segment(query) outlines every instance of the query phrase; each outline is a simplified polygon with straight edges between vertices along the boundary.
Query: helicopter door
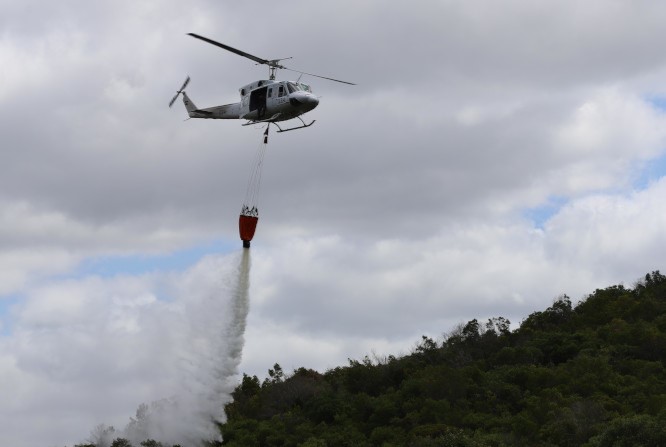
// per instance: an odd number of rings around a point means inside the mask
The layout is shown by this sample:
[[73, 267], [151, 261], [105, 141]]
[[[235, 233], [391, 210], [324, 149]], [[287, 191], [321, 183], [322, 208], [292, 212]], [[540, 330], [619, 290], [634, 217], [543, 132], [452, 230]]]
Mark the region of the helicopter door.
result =
[[266, 105], [267, 91], [268, 87], [262, 87], [251, 92], [250, 95], [249, 111], [251, 112], [257, 110], [257, 119], [261, 119], [264, 117], [266, 110]]

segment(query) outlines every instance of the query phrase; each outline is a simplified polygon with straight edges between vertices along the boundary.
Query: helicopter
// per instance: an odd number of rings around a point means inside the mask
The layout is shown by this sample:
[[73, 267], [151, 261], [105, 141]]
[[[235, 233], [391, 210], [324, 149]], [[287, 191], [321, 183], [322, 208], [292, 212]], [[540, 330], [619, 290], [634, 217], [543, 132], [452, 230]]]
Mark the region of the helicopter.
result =
[[[201, 109], [196, 106], [188, 96], [185, 90], [190, 81], [189, 75], [168, 105], [172, 107], [178, 96], [182, 94], [184, 104], [190, 118], [217, 119], [243, 119], [248, 121], [243, 126], [264, 123], [274, 124], [280, 132], [295, 130], [309, 127], [316, 121], [314, 120], [307, 124], [300, 116], [312, 110], [319, 104], [319, 98], [314, 95], [310, 85], [298, 81], [275, 81], [276, 70], [282, 69], [341, 83], [355, 85], [354, 83], [287, 68], [279, 62], [292, 57], [269, 60], [260, 58], [222, 43], [194, 33], [188, 33], [188, 35], [254, 61], [259, 65], [267, 65], [269, 69], [269, 79], [256, 81], [240, 88], [240, 102]], [[283, 129], [276, 123], [298, 118], [303, 125]]]

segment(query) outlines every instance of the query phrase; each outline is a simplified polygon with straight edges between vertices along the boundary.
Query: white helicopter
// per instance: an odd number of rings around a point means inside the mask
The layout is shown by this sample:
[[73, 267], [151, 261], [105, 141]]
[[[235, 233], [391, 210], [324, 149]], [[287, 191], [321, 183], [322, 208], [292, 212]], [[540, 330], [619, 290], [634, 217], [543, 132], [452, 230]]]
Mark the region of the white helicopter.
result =
[[[318, 105], [319, 99], [313, 94], [309, 85], [296, 81], [275, 81], [275, 73], [277, 69], [283, 69], [342, 83], [352, 85], [357, 84], [291, 69], [280, 64], [281, 60], [291, 59], [291, 57], [282, 59], [266, 60], [202, 36], [192, 33], [187, 34], [191, 36], [269, 67], [269, 80], [260, 80], [239, 88], [241, 102], [201, 109], [196, 107], [184, 91], [190, 80], [189, 75], [169, 104], [170, 108], [181, 93], [183, 97], [183, 101], [190, 118], [219, 119], [244, 119], [248, 121], [243, 126], [259, 123], [272, 123], [278, 128], [278, 132], [294, 130], [311, 126], [315, 121], [306, 124], [300, 116], [312, 110]], [[282, 129], [276, 122], [289, 120], [297, 118], [302, 122], [301, 126]]]

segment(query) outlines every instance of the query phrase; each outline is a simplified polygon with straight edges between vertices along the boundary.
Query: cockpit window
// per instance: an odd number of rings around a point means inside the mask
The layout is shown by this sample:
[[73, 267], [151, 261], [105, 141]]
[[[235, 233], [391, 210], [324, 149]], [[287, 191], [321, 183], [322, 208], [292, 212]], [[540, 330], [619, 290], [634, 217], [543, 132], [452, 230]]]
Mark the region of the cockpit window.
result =
[[303, 91], [311, 93], [311, 89], [309, 85], [300, 83], [288, 82], [287, 84], [289, 92], [293, 93], [296, 91]]

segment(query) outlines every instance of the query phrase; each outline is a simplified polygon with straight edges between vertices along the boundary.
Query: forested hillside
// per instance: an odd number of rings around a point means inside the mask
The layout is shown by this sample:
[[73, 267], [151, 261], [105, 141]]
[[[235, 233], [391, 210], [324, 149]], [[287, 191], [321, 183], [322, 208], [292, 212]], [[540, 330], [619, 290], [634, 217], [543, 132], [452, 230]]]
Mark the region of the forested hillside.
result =
[[574, 307], [565, 295], [544, 311], [531, 313], [516, 330], [510, 331], [509, 321], [499, 316], [482, 323], [474, 319], [453, 332], [440, 344], [425, 335], [412, 354], [398, 358], [350, 360], [348, 365], [322, 373], [302, 368], [287, 376], [277, 363], [264, 381], [245, 375], [226, 408], [228, 421], [221, 426], [225, 445], [232, 446], [492, 446], [666, 446], [666, 277], [655, 271], [631, 289], [619, 285], [596, 291]]

